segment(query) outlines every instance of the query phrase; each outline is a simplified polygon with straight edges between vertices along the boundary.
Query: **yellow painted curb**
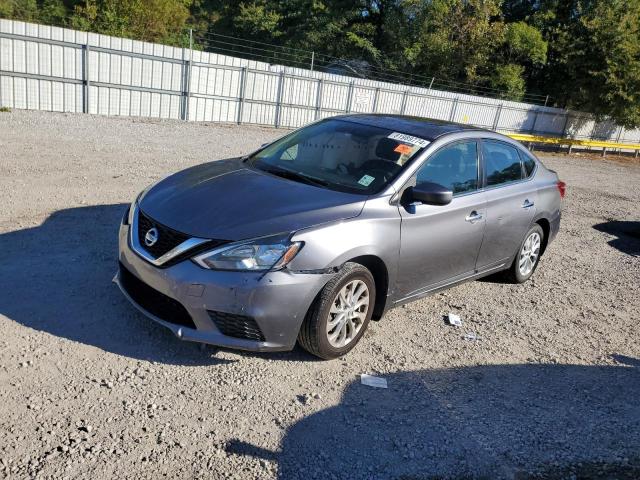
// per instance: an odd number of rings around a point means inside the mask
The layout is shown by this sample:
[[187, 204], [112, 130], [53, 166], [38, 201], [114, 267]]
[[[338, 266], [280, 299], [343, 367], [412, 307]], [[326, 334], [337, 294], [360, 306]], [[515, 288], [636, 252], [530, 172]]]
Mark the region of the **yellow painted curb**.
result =
[[516, 140], [523, 142], [527, 142], [542, 143], [560, 145], [570, 145], [596, 147], [611, 149], [617, 149], [640, 150], [640, 144], [624, 143], [620, 143], [608, 141], [595, 140], [577, 139], [554, 137], [547, 137], [535, 135], [515, 133], [507, 133], [506, 135]]

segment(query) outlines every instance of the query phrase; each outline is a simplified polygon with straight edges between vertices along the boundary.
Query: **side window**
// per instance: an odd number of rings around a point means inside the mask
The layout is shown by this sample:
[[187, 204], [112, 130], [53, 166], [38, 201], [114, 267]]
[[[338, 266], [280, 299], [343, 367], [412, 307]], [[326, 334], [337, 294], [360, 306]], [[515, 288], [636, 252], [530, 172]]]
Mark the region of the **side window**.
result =
[[487, 186], [494, 186], [508, 183], [522, 179], [522, 168], [520, 158], [517, 149], [505, 143], [489, 140], [483, 140], [482, 144], [483, 158], [486, 172]]
[[453, 191], [454, 195], [477, 190], [478, 186], [478, 158], [476, 141], [460, 141], [444, 147], [433, 154], [417, 172], [417, 182], [429, 182], [436, 183], [449, 188]]
[[535, 160], [529, 156], [521, 152], [520, 155], [523, 161], [524, 166], [525, 170], [525, 174], [527, 178], [531, 175], [535, 168]]

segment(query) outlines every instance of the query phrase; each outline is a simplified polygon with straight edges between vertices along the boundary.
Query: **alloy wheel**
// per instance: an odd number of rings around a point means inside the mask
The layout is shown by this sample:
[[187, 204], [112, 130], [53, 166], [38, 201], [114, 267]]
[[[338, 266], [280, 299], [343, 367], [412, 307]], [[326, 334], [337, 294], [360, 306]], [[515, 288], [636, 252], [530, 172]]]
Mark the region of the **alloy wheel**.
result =
[[532, 232], [525, 241], [522, 247], [519, 257], [519, 272], [524, 277], [528, 276], [533, 270], [539, 257], [541, 242], [541, 238], [538, 232]]
[[352, 342], [358, 334], [364, 323], [368, 312], [370, 299], [369, 290], [365, 282], [359, 279], [355, 279], [347, 283], [339, 292], [336, 296], [330, 309], [326, 328], [328, 340], [331, 346], [335, 348], [341, 348]]

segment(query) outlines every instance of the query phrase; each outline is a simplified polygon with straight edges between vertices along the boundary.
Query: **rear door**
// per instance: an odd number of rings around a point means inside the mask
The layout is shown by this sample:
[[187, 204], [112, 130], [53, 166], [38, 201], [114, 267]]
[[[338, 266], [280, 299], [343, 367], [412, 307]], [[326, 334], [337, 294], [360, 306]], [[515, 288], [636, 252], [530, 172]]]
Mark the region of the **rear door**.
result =
[[449, 188], [455, 193], [452, 202], [444, 206], [439, 206], [420, 204], [400, 205], [401, 223], [401, 244], [399, 264], [398, 293], [401, 298], [410, 298], [459, 278], [469, 275], [474, 272], [476, 260], [483, 238], [486, 204], [483, 192], [479, 191], [479, 160], [478, 141], [474, 139], [451, 142], [433, 153], [416, 172], [415, 183], [427, 181], [437, 183]]
[[537, 190], [530, 176], [531, 172], [526, 169], [517, 148], [505, 142], [483, 138], [481, 147], [484, 169], [484, 181], [487, 204], [486, 224], [484, 238], [478, 258], [477, 267], [480, 270], [497, 267], [507, 262], [517, 251], [535, 215], [537, 196]]

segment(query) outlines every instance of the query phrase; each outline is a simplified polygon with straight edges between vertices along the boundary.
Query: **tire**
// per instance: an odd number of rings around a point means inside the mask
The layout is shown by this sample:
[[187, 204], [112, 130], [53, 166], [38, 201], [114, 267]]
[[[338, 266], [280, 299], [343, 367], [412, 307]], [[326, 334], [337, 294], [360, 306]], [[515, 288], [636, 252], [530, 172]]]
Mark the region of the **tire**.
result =
[[[359, 263], [347, 262], [335, 277], [330, 280], [320, 292], [311, 306], [304, 320], [298, 335], [298, 342], [308, 352], [325, 360], [334, 359], [344, 355], [353, 349], [363, 335], [370, 321], [375, 303], [376, 292], [374, 279], [370, 271]], [[369, 301], [365, 309], [362, 305], [352, 308], [365, 300]], [[358, 297], [353, 300], [349, 296], [350, 292]], [[359, 293], [363, 285], [367, 292]]]
[[[522, 243], [519, 247], [518, 251], [511, 266], [506, 272], [506, 279], [513, 283], [521, 284], [527, 281], [534, 273], [539, 263], [541, 250], [544, 239], [544, 232], [540, 225], [534, 224], [527, 232]], [[525, 248], [532, 246], [534, 247], [531, 255], [529, 255], [529, 263], [525, 263], [526, 268], [521, 268], [521, 262], [523, 262], [526, 254]], [[532, 259], [535, 253], [535, 260]], [[528, 244], [529, 240], [533, 243]], [[537, 242], [536, 240], [537, 233]]]

